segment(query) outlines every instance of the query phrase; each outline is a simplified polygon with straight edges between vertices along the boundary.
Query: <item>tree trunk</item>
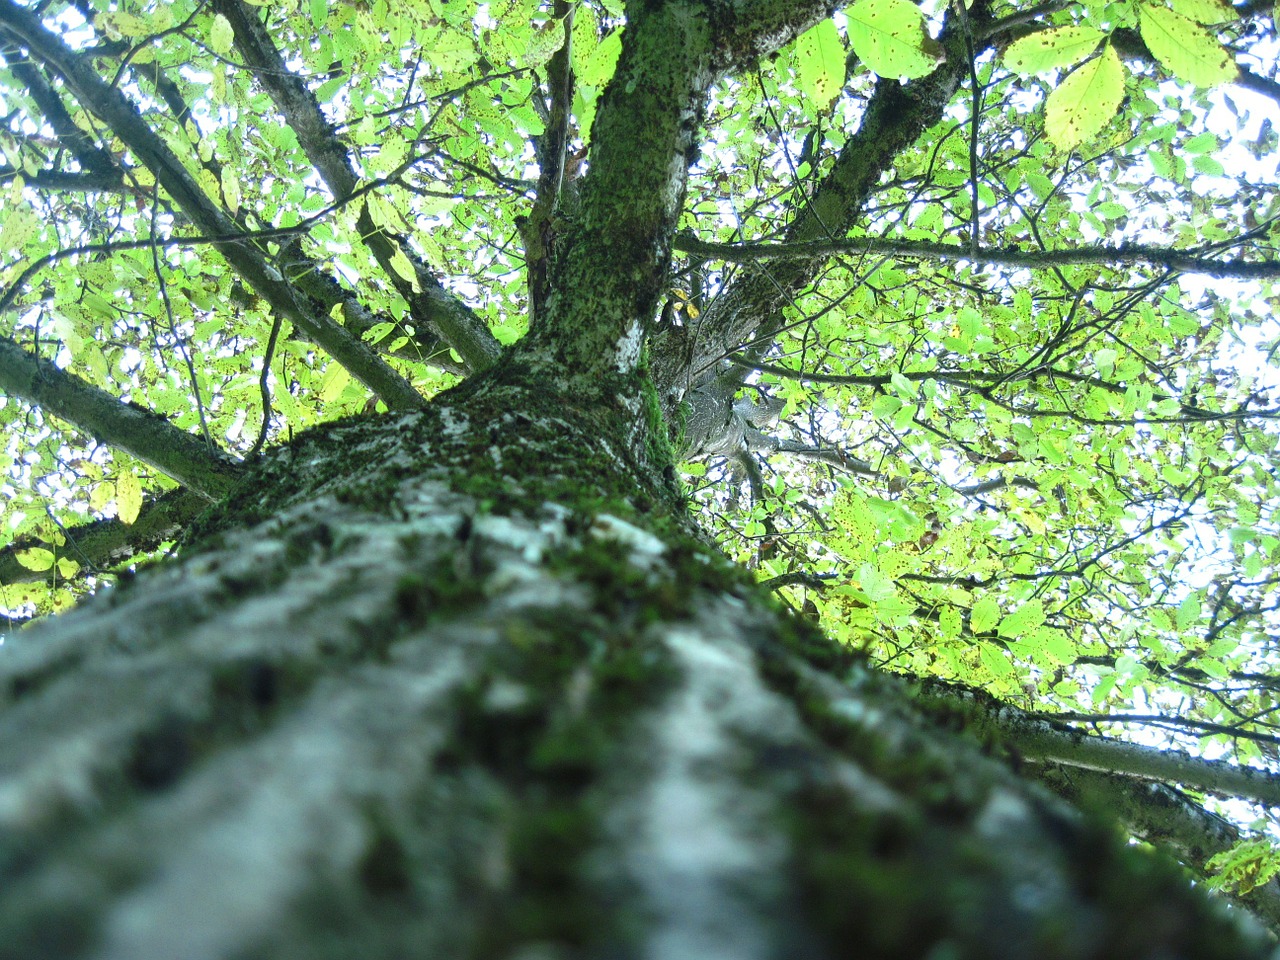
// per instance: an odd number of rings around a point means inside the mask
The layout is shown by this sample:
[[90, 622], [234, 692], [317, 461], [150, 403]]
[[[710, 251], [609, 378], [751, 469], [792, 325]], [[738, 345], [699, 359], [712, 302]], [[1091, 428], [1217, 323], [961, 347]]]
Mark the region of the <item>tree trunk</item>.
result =
[[666, 479], [630, 457], [615, 410], [575, 410], [541, 391], [512, 385], [519, 370], [509, 361], [417, 412], [326, 425], [270, 453], [212, 516], [184, 557], [6, 645], [0, 664], [5, 721], [0, 726], [0, 957], [121, 960], [244, 958], [648, 957], [675, 960], [829, 957], [1262, 957], [1264, 946], [1196, 892], [1180, 872], [1025, 783], [962, 734], [922, 722], [901, 688], [776, 608], [697, 536]]

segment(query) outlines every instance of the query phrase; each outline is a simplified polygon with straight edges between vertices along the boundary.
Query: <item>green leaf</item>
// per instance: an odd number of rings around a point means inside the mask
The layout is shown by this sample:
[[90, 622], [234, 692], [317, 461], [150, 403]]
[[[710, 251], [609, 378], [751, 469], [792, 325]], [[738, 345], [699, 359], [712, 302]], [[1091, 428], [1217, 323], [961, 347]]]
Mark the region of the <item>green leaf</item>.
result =
[[473, 38], [453, 30], [441, 29], [423, 39], [422, 50], [430, 63], [446, 74], [461, 71], [475, 63], [480, 57], [480, 52]]
[[1221, 0], [1172, 0], [1173, 11], [1186, 18], [1201, 24], [1215, 24], [1226, 23], [1236, 19], [1240, 16], [1231, 5]]
[[903, 406], [902, 400], [893, 395], [880, 395], [872, 402], [872, 415], [878, 419], [884, 419], [890, 417]]
[[514, 65], [520, 68], [533, 68], [545, 64], [564, 45], [565, 33], [563, 20], [554, 19], [529, 32], [521, 54], [514, 58]]
[[1082, 66], [1063, 81], [1047, 98], [1045, 110], [1045, 129], [1050, 140], [1061, 149], [1069, 150], [1100, 132], [1116, 113], [1123, 96], [1124, 87], [1123, 70], [1119, 59], [1112, 47], [1108, 44], [1098, 57]]
[[577, 79], [579, 84], [599, 89], [612, 77], [622, 48], [621, 32], [616, 30], [587, 51], [582, 61], [578, 62], [577, 71]]
[[1015, 672], [1012, 665], [1002, 651], [992, 643], [982, 643], [980, 650], [980, 657], [983, 664], [992, 674], [998, 677], [1010, 676]]
[[321, 381], [320, 391], [323, 401], [331, 403], [338, 398], [351, 379], [349, 372], [340, 364], [335, 362], [329, 364]]
[[228, 19], [223, 14], [216, 14], [210, 32], [210, 48], [219, 55], [226, 55], [231, 51], [234, 39], [234, 31]]
[[130, 471], [121, 474], [116, 481], [116, 502], [118, 517], [126, 525], [131, 524], [137, 519], [142, 503], [142, 494], [140, 484], [135, 474]]
[[825, 111], [839, 93], [844, 81], [846, 53], [833, 20], [826, 19], [797, 38], [794, 48], [797, 88], [813, 105], [816, 110]]
[[1201, 603], [1198, 594], [1190, 594], [1182, 601], [1177, 609], [1175, 624], [1178, 631], [1184, 631], [1199, 619], [1201, 614]]
[[1044, 623], [1045, 615], [1041, 601], [1033, 600], [1019, 606], [1017, 610], [1002, 619], [998, 627], [998, 632], [1002, 637], [1011, 638], [1016, 638], [1033, 630]]
[[23, 567], [39, 573], [49, 569], [54, 565], [54, 554], [48, 549], [38, 547], [34, 547], [19, 551], [14, 556]]
[[850, 43], [858, 57], [876, 75], [889, 78], [917, 78], [930, 73], [942, 60], [942, 50], [939, 44], [927, 35], [922, 11], [908, 0], [861, 0], [846, 11]]
[[860, 567], [858, 573], [859, 586], [869, 601], [874, 602], [885, 600], [893, 596], [895, 592], [894, 582], [884, 575], [873, 563], [863, 563]]
[[979, 634], [988, 633], [1000, 619], [1000, 609], [996, 599], [986, 596], [975, 603], [970, 613], [970, 628], [972, 632]]
[[401, 278], [410, 283], [414, 292], [420, 292], [416, 269], [403, 250], [397, 247], [390, 260], [391, 267]]
[[1139, 8], [1139, 22], [1142, 38], [1158, 61], [1174, 76], [1198, 86], [1209, 87], [1234, 80], [1238, 71], [1231, 54], [1208, 30], [1189, 19], [1161, 6], [1142, 4]]
[[1009, 69], [1022, 74], [1035, 74], [1073, 65], [1088, 57], [1106, 36], [1103, 32], [1089, 26], [1064, 26], [1049, 29], [1028, 35], [1010, 44], [1004, 55], [1004, 63]]

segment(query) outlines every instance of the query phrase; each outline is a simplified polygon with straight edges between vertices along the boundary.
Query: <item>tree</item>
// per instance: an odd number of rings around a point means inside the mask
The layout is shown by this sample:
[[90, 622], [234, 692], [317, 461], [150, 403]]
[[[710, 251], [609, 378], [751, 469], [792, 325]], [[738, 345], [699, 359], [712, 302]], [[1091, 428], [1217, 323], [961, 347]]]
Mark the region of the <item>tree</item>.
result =
[[[1270, 11], [1215, 2], [930, 6], [887, 0], [762, 0], [351, 3], [0, 4], [5, 210], [0, 370], [10, 502], [0, 574], [11, 623], [60, 610], [112, 580], [112, 590], [8, 638], [1, 652], [0, 957], [788, 956], [1264, 956], [1266, 936], [1224, 911], [1145, 838], [1216, 882], [1273, 928], [1280, 926], [1270, 844], [1206, 808], [1216, 795], [1273, 806], [1275, 573], [1273, 331], [1276, 137], [1252, 94], [1277, 101]], [[180, 538], [179, 557], [133, 567]]]

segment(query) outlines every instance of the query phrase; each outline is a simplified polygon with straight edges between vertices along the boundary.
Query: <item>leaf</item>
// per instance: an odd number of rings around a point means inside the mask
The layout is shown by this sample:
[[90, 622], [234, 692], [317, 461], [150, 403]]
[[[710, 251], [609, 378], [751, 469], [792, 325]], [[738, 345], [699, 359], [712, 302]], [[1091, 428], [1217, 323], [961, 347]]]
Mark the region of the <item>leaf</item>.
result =
[[96, 25], [109, 36], [122, 37], [145, 37], [155, 33], [158, 28], [156, 24], [146, 19], [121, 11], [102, 12], [96, 19]]
[[1119, 58], [1109, 44], [1098, 57], [1082, 66], [1063, 81], [1048, 97], [1045, 108], [1045, 129], [1050, 140], [1061, 149], [1069, 150], [1100, 132], [1117, 112], [1124, 90], [1123, 70]]
[[519, 68], [533, 68], [545, 64], [564, 44], [565, 37], [564, 20], [554, 19], [533, 30], [527, 38], [521, 54], [514, 58], [514, 65]]
[[402, 249], [397, 247], [390, 260], [390, 264], [393, 269], [401, 278], [410, 283], [414, 293], [421, 292], [417, 278], [417, 273], [412, 263]]
[[446, 74], [461, 71], [475, 63], [481, 56], [474, 39], [450, 29], [440, 29], [423, 40], [423, 51], [430, 63]]
[[811, 100], [817, 110], [822, 111], [829, 107], [839, 93], [844, 81], [846, 68], [846, 53], [833, 19], [826, 19], [804, 33], [795, 41], [794, 58], [798, 91]]
[[215, 15], [210, 32], [210, 48], [219, 55], [227, 55], [232, 49], [234, 38], [234, 31], [227, 17], [220, 13]]
[[118, 518], [126, 525], [131, 524], [137, 519], [142, 503], [142, 494], [138, 478], [131, 472], [126, 472], [116, 479], [116, 502]]
[[892, 78], [918, 78], [929, 73], [945, 58], [941, 46], [926, 34], [923, 12], [908, 0], [860, 0], [846, 12], [850, 43], [858, 57], [877, 76]]
[[1233, 80], [1239, 73], [1231, 55], [1208, 30], [1189, 19], [1161, 6], [1142, 4], [1139, 8], [1139, 21], [1142, 38], [1158, 61], [1176, 77], [1198, 86], [1209, 87]]
[[998, 632], [1002, 637], [1015, 638], [1030, 632], [1044, 623], [1045, 615], [1041, 601], [1033, 600], [1019, 606], [1017, 610], [1002, 619], [998, 627]]
[[329, 404], [338, 399], [351, 379], [349, 372], [340, 364], [335, 362], [329, 364], [321, 381], [320, 388], [322, 399]]
[[1094, 28], [1086, 26], [1062, 26], [1034, 33], [1020, 39], [1010, 45], [1004, 55], [1005, 67], [1022, 74], [1035, 74], [1079, 63], [1092, 53], [1106, 34]]
[[1174, 11], [1181, 16], [1201, 24], [1216, 24], [1225, 23], [1237, 19], [1239, 15], [1230, 4], [1219, 0], [1173, 0], [1172, 5]]
[[220, 177], [223, 196], [229, 211], [233, 214], [238, 212], [241, 201], [241, 193], [239, 183], [234, 168], [227, 166], [222, 169]]
[[47, 549], [38, 547], [34, 547], [19, 551], [14, 556], [23, 567], [36, 572], [41, 572], [49, 569], [54, 565], [54, 553]]
[[1012, 665], [1000, 649], [990, 643], [982, 643], [980, 650], [980, 657], [983, 664], [996, 677], [1009, 676], [1015, 672]]
[[578, 69], [578, 82], [589, 87], [600, 88], [612, 76], [622, 48], [621, 33], [615, 30], [592, 48], [582, 61]]
[[1190, 626], [1199, 620], [1201, 613], [1201, 603], [1198, 594], [1191, 593], [1178, 605], [1175, 623], [1178, 631], [1182, 632], [1187, 630]]
[[988, 633], [1000, 619], [1000, 609], [996, 600], [988, 596], [981, 599], [973, 605], [970, 616], [970, 628], [972, 632], [979, 634]]
[[873, 563], [863, 563], [860, 567], [858, 573], [859, 586], [870, 602], [882, 601], [894, 595], [895, 589], [893, 581], [884, 575]]

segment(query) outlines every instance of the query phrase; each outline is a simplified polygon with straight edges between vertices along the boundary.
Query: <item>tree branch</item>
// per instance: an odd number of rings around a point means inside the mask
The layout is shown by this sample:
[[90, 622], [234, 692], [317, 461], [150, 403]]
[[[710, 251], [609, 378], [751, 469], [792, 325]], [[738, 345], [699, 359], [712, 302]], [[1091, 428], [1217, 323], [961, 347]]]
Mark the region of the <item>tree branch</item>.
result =
[[[949, 26], [940, 37], [948, 59], [928, 76], [903, 85], [896, 79], [878, 81], [856, 132], [848, 138], [831, 170], [802, 208], [795, 210], [784, 236], [789, 244], [823, 241], [847, 234], [882, 176], [898, 155], [942, 117], [944, 109], [968, 72], [968, 57], [958, 31]], [[666, 397], [676, 400], [691, 386], [701, 381], [728, 352], [757, 335], [770, 340], [782, 311], [813, 278], [823, 258], [783, 260], [768, 270], [742, 274], [714, 301], [686, 338], [665, 335], [653, 344], [653, 378]], [[976, 30], [985, 22], [985, 6], [979, 2], [969, 14]]]
[[[233, 27], [236, 49], [298, 137], [299, 143], [336, 200], [343, 201], [355, 194], [359, 182], [348, 151], [322, 111], [312, 91], [286, 65], [254, 9], [239, 0], [216, 0], [213, 9], [227, 18]], [[481, 370], [495, 362], [502, 348], [482, 319], [446, 289], [412, 249], [375, 224], [366, 204], [361, 209], [357, 223], [358, 233], [383, 270], [387, 278], [409, 305], [414, 324], [433, 329], [461, 356], [468, 369]], [[398, 251], [410, 259], [417, 285], [400, 275], [391, 263]]]
[[126, 524], [117, 518], [106, 518], [64, 530], [65, 543], [57, 544], [30, 537], [22, 538], [0, 550], [0, 585], [48, 580], [49, 571], [33, 571], [18, 561], [16, 554], [33, 546], [52, 550], [57, 556], [71, 558], [81, 566], [76, 578], [116, 567], [179, 537], [187, 525], [208, 509], [209, 500], [187, 487], [145, 500], [133, 524]]
[[[235, 223], [208, 197], [163, 140], [147, 124], [133, 104], [119, 90], [108, 85], [88, 63], [42, 24], [37, 14], [9, 0], [0, 0], [0, 28], [21, 40], [35, 56], [62, 75], [75, 96], [117, 134], [199, 230], [210, 236], [235, 236]], [[304, 303], [295, 288], [250, 244], [238, 242], [219, 246], [220, 252], [254, 290], [377, 395], [392, 409], [419, 409], [425, 404], [422, 396], [367, 345], [324, 314]]]
[[[1148, 265], [1184, 273], [1208, 275], [1215, 278], [1260, 279], [1280, 278], [1280, 261], [1247, 261], [1240, 258], [1223, 260], [1205, 256], [1210, 248], [1178, 250], [1141, 244], [1126, 244], [1067, 250], [1025, 251], [1012, 248], [978, 248], [933, 242], [889, 240], [872, 237], [792, 243], [709, 243], [681, 233], [674, 241], [674, 249], [698, 256], [736, 263], [746, 263], [767, 260], [809, 260], [843, 253], [881, 255], [947, 261], [966, 261], [974, 263], [1037, 269], [1077, 264]], [[1220, 249], [1228, 244], [1215, 244], [1213, 249]]]
[[131, 405], [49, 362], [32, 355], [12, 340], [0, 336], [0, 389], [10, 396], [30, 402], [87, 433], [97, 441], [124, 451], [211, 500], [219, 500], [228, 493], [239, 476], [238, 465], [210, 449], [202, 440], [170, 424], [165, 418]]
[[[1067, 767], [1054, 764], [1037, 764], [1033, 771], [1040, 781], [1075, 806], [1084, 809], [1096, 809], [1118, 819], [1128, 832], [1169, 852], [1201, 878], [1210, 876], [1204, 864], [1213, 856], [1231, 849], [1241, 838], [1240, 832], [1226, 820], [1208, 811], [1180, 791], [1163, 784], [1136, 781], [1128, 777], [1075, 767]], [[1280, 881], [1273, 879], [1243, 894], [1221, 894], [1251, 913], [1274, 934], [1280, 935]]]
[[1270, 805], [1280, 805], [1280, 776], [1258, 769], [1198, 757], [1179, 750], [1154, 747], [1087, 734], [1044, 716], [1038, 716], [1001, 702], [982, 691], [934, 680], [921, 680], [917, 699], [928, 708], [947, 710], [960, 706], [966, 711], [966, 722], [973, 723], [981, 734], [996, 738], [1026, 761], [1056, 763], [1121, 774], [1141, 779], [1178, 783], [1197, 790], [1243, 798]]
[[76, 125], [57, 91], [49, 84], [41, 71], [20, 53], [15, 45], [5, 42], [0, 45], [0, 54], [12, 73], [24, 86], [51, 129], [81, 167], [80, 174], [69, 174], [64, 171], [41, 171], [34, 176], [52, 184], [65, 183], [75, 176], [96, 185], [85, 189], [115, 190], [123, 186], [123, 175], [119, 166], [109, 152], [94, 141], [86, 132]]

